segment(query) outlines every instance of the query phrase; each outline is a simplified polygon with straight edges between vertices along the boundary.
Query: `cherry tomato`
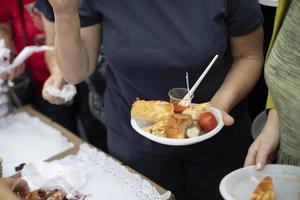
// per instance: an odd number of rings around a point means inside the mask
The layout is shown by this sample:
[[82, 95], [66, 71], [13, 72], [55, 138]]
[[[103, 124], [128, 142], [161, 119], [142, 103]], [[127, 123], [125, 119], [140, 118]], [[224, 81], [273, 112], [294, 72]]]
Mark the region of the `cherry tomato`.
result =
[[202, 130], [206, 133], [214, 129], [217, 125], [217, 121], [214, 115], [210, 112], [204, 112], [201, 114], [200, 115], [198, 119], [198, 124]]

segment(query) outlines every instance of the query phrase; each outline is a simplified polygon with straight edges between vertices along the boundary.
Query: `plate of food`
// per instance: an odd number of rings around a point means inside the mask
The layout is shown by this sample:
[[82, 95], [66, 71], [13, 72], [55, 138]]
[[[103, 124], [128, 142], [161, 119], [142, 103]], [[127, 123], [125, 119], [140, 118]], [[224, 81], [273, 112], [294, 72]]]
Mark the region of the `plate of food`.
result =
[[136, 132], [147, 138], [160, 144], [177, 146], [190, 145], [209, 139], [218, 133], [224, 125], [222, 117], [221, 111], [216, 108], [212, 107], [207, 103], [184, 105], [187, 107], [177, 112], [178, 110], [174, 104], [166, 101], [152, 100], [147, 101], [138, 99], [133, 103], [131, 111], [131, 125]]
[[285, 165], [270, 164], [265, 166], [263, 170], [257, 171], [254, 166], [247, 167], [236, 170], [230, 173], [223, 178], [220, 184], [220, 190], [221, 194], [225, 200], [240, 200], [242, 199], [249, 200], [300, 200], [300, 167]]

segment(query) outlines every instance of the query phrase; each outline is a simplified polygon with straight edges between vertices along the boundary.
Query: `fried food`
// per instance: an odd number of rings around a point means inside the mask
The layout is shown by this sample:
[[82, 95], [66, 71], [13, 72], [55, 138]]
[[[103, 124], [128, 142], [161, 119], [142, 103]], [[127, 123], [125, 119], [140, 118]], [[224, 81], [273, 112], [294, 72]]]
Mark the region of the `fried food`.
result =
[[275, 192], [273, 183], [272, 178], [268, 176], [263, 179], [262, 182], [259, 183], [254, 192], [252, 195], [250, 200], [275, 200]]
[[157, 122], [154, 124], [150, 126], [144, 127], [143, 130], [156, 136], [162, 137], [166, 137], [166, 135], [164, 131], [165, 128], [167, 123], [167, 120], [164, 120]]
[[169, 138], [174, 138], [181, 139], [185, 137], [185, 133], [187, 128], [192, 125], [193, 121], [191, 116], [190, 115], [182, 114], [174, 114], [172, 115], [171, 115], [167, 122], [167, 124], [164, 131], [168, 139]]
[[24, 200], [67, 200], [66, 195], [63, 191], [55, 189], [54, 190], [46, 189], [39, 189], [27, 194]]
[[156, 122], [167, 119], [174, 113], [174, 109], [173, 105], [169, 103], [164, 101], [152, 100], [148, 101], [142, 100], [137, 100], [133, 103], [131, 111], [131, 117], [135, 119], [142, 120], [155, 123]]

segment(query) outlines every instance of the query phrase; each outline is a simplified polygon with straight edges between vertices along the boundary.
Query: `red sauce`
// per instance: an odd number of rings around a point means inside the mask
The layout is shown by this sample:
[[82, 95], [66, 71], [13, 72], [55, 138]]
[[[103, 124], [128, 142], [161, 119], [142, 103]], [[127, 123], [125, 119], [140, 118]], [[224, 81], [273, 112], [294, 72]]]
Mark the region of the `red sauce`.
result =
[[176, 114], [180, 114], [186, 109], [190, 106], [188, 105], [186, 105], [186, 106], [179, 103], [180, 102], [174, 101], [172, 102], [171, 100], [171, 104], [172, 103], [174, 107], [174, 111]]

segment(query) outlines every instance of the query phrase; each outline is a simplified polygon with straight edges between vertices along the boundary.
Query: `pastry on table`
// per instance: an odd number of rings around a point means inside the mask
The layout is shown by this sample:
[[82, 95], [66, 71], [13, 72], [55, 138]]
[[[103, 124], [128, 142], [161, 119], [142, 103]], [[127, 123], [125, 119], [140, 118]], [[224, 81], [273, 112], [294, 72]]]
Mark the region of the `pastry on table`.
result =
[[168, 102], [156, 100], [144, 101], [146, 100], [137, 100], [133, 103], [131, 111], [131, 117], [138, 120], [141, 120], [155, 123], [156, 122], [166, 119], [171, 115], [174, 113], [174, 109], [173, 105]]
[[26, 200], [68, 200], [65, 193], [63, 191], [56, 189], [53, 190], [49, 189], [40, 189], [33, 191], [26, 195], [27, 196], [23, 199]]
[[186, 131], [193, 123], [192, 117], [190, 115], [182, 114], [174, 114], [172, 115], [171, 115], [167, 122], [167, 124], [164, 131], [168, 139], [169, 138], [183, 139], [185, 136]]
[[275, 192], [273, 182], [271, 177], [267, 176], [259, 183], [254, 192], [252, 195], [250, 200], [275, 200]]

